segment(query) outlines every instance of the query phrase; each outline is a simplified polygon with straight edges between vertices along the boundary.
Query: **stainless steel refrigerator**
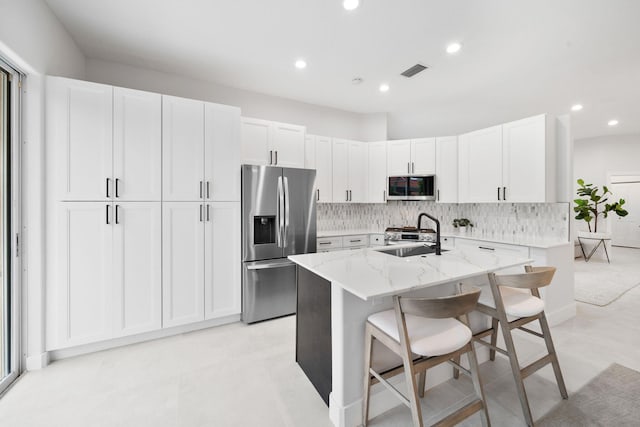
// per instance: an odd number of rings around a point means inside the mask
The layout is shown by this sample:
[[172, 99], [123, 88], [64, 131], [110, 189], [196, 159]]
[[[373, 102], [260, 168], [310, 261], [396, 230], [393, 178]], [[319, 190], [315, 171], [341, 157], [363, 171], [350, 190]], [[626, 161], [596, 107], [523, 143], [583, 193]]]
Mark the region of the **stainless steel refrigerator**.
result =
[[242, 165], [242, 272], [242, 319], [246, 324], [296, 313], [296, 269], [294, 264], [285, 257], [290, 255], [316, 252], [316, 225], [315, 170], [248, 165]]

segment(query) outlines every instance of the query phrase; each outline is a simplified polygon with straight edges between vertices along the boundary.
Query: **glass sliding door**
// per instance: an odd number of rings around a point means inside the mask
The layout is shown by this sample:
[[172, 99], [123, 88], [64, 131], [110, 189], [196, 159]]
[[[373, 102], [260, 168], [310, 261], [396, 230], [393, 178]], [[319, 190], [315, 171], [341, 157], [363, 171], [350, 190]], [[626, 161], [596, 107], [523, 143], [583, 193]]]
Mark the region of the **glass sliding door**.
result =
[[18, 106], [19, 94], [19, 75], [0, 60], [0, 394], [20, 375], [20, 334], [18, 309], [19, 299], [17, 282], [13, 276], [14, 269], [17, 273], [16, 247], [12, 245], [13, 227], [17, 224], [12, 224], [15, 213], [16, 200], [12, 196], [12, 165], [17, 164], [12, 156], [12, 148], [19, 132], [19, 110]]

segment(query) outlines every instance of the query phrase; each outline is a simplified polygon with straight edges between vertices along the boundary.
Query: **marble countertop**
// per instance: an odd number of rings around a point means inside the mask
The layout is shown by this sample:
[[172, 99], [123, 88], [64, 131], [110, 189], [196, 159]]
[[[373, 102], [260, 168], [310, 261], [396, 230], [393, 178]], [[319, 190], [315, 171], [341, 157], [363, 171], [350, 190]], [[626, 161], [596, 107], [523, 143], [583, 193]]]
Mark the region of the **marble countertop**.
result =
[[288, 256], [290, 260], [364, 300], [397, 294], [481, 275], [489, 272], [530, 263], [531, 259], [478, 250], [474, 248], [453, 250], [445, 252], [439, 257], [434, 254], [402, 258], [379, 252], [388, 247], [381, 247]]
[[[455, 232], [441, 232], [442, 237], [449, 237], [482, 241], [488, 242], [508, 244], [545, 249], [567, 245], [569, 241], [562, 241], [555, 239], [534, 238], [525, 236], [495, 237], [485, 235], [479, 232], [469, 231], [465, 233]], [[317, 231], [317, 238], [327, 237], [331, 237], [366, 234], [384, 234], [384, 231], [374, 230], [339, 230]]]

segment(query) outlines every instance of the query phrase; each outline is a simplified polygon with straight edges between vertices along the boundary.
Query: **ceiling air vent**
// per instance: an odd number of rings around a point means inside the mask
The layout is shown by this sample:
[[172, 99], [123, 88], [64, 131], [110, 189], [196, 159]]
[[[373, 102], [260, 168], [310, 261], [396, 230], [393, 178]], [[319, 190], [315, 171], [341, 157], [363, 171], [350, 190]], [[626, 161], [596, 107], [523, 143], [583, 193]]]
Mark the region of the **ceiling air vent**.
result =
[[401, 75], [410, 78], [419, 73], [423, 71], [428, 68], [426, 66], [419, 64], [417, 64], [402, 72]]

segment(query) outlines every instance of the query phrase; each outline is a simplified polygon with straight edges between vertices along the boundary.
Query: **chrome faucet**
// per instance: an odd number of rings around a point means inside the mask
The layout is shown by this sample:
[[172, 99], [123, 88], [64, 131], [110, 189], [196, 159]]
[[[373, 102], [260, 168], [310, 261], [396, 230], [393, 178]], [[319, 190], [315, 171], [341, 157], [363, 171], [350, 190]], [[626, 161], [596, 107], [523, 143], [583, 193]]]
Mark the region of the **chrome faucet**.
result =
[[440, 223], [438, 219], [426, 213], [420, 213], [418, 218], [417, 229], [420, 230], [420, 226], [422, 217], [425, 216], [435, 222], [436, 226], [436, 243], [435, 245], [436, 255], [441, 255], [441, 234]]

